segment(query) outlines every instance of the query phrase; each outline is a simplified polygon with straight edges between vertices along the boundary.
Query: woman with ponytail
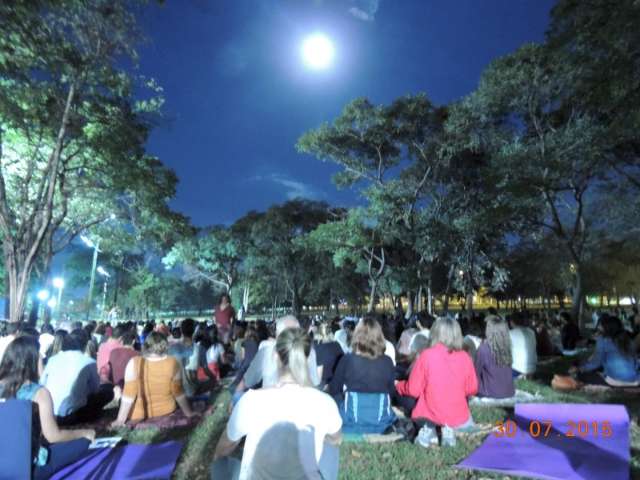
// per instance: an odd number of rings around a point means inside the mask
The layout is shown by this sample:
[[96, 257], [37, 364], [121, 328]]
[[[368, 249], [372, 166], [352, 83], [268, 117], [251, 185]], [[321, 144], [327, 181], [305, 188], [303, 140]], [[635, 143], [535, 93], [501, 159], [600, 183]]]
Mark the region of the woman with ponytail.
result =
[[[279, 371], [279, 381], [275, 386], [246, 392], [234, 407], [226, 429], [217, 445], [212, 470], [212, 478], [249, 479], [268, 479], [273, 478], [290, 479], [321, 478], [326, 479], [337, 478], [337, 449], [333, 448], [340, 443], [342, 421], [336, 405], [330, 396], [312, 387], [307, 360], [311, 350], [311, 341], [307, 334], [299, 328], [287, 328], [278, 335], [275, 347]], [[230, 456], [243, 437], [246, 437], [241, 464]], [[325, 462], [328, 456], [333, 458], [329, 465]], [[319, 463], [323, 456], [323, 465]]]

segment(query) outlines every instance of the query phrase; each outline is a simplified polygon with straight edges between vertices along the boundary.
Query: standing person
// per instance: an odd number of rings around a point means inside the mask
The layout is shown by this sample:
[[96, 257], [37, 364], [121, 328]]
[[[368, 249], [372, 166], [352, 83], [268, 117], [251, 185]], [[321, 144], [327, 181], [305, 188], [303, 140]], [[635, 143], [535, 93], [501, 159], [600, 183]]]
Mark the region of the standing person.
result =
[[418, 399], [411, 416], [418, 424], [422, 423], [416, 442], [424, 447], [439, 444], [435, 426], [442, 426], [442, 445], [455, 445], [455, 431], [462, 431], [473, 428], [474, 424], [468, 405], [468, 397], [477, 393], [478, 385], [476, 374], [471, 358], [463, 349], [463, 341], [461, 329], [457, 321], [451, 318], [441, 317], [434, 323], [430, 333], [432, 346], [421, 353], [412, 369], [408, 380], [396, 382], [396, 387], [398, 394]]
[[7, 348], [0, 364], [0, 398], [26, 400], [33, 402], [38, 406], [38, 418], [42, 434], [40, 441], [41, 446], [35, 452], [33, 479], [38, 480], [47, 479], [65, 466], [74, 462], [84, 456], [90, 444], [95, 438], [95, 431], [89, 429], [67, 430], [60, 429], [54, 415], [53, 401], [50, 392], [37, 382], [43, 370], [42, 360], [39, 354], [39, 346], [35, 338], [28, 336], [23, 336], [15, 339]]
[[[225, 430], [221, 436], [215, 451], [211, 478], [224, 478], [233, 480], [264, 479], [278, 478], [282, 479], [321, 478], [334, 480], [337, 476], [337, 448], [341, 441], [341, 418], [335, 403], [327, 394], [313, 388], [309, 375], [310, 368], [307, 361], [312, 350], [309, 336], [299, 328], [287, 328], [278, 335], [275, 348], [279, 381], [272, 387], [248, 391], [235, 406]], [[241, 464], [229, 457], [244, 437], [246, 437]], [[331, 455], [332, 461], [326, 462]]]
[[489, 315], [486, 319], [485, 339], [478, 348], [475, 359], [475, 367], [478, 379], [478, 396], [493, 398], [507, 398], [515, 395], [515, 390], [511, 366], [512, 362], [511, 344], [510, 333], [506, 322], [496, 315]]
[[215, 322], [221, 339], [224, 344], [228, 344], [230, 335], [236, 318], [236, 314], [234, 309], [230, 302], [231, 302], [229, 295], [225, 293], [221, 296], [220, 301], [215, 310], [214, 317], [215, 315]]

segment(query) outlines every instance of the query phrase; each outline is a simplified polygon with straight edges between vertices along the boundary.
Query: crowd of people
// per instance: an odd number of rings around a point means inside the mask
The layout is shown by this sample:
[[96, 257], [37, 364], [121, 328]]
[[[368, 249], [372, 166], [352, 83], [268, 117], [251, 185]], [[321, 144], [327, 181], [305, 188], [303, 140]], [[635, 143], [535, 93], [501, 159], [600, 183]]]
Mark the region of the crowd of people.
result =
[[[422, 312], [406, 320], [402, 316], [366, 315], [362, 318], [309, 319], [286, 316], [272, 322], [238, 320], [226, 294], [209, 322], [199, 322], [188, 318], [178, 322], [75, 323], [37, 328], [23, 323], [2, 323], [0, 334], [0, 398], [29, 400], [37, 404], [41, 435], [34, 456], [34, 478], [45, 478], [85, 454], [96, 431], [85, 427], [104, 417], [107, 403], [119, 409], [110, 427], [153, 425], [163, 428], [198, 421], [193, 402], [209, 394], [225, 376], [231, 377], [232, 404], [229, 422], [216, 448], [212, 470], [222, 478], [270, 478], [284, 469], [309, 477], [335, 478], [337, 474], [337, 448], [343, 435], [399, 433], [423, 447], [455, 445], [458, 433], [476, 429], [469, 406], [469, 397], [509, 398], [515, 395], [515, 378], [534, 376], [540, 356], [571, 354], [592, 346], [594, 352], [587, 361], [577, 362], [570, 372], [580, 381], [622, 388], [639, 385], [637, 347], [640, 342], [640, 320], [635, 309], [623, 319], [614, 312], [597, 312], [593, 318], [593, 333], [579, 327], [568, 313], [518, 312], [502, 317], [493, 309], [466, 319], [464, 315], [434, 317]], [[242, 460], [232, 455], [244, 437]]]

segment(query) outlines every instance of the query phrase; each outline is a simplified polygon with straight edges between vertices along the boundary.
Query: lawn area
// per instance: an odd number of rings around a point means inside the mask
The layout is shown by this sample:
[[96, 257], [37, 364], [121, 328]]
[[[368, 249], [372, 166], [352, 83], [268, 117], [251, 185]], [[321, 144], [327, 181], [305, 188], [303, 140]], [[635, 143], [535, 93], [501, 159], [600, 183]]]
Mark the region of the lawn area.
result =
[[[456, 447], [425, 449], [406, 442], [387, 444], [343, 443], [341, 450], [340, 480], [410, 480], [441, 479], [508, 478], [504, 476], [462, 471], [450, 467], [460, 461], [483, 442], [483, 435], [458, 440]], [[213, 397], [214, 411], [193, 429], [181, 429], [161, 433], [157, 430], [129, 432], [125, 430], [116, 432], [125, 436], [132, 443], [156, 443], [172, 439], [180, 439], [186, 442], [174, 475], [175, 480], [204, 480], [209, 478], [208, 472], [217, 440], [225, 425], [230, 397], [226, 390], [221, 390]], [[549, 403], [621, 403], [626, 405], [632, 420], [632, 478], [640, 478], [640, 430], [638, 423], [640, 412], [640, 398], [626, 394], [609, 393], [589, 394], [581, 393], [561, 394], [549, 388], [547, 378], [551, 371], [563, 371], [564, 363], [567, 367], [571, 363], [564, 359], [553, 364], [542, 365], [539, 373], [541, 381], [517, 381], [517, 388], [542, 395]], [[482, 424], [492, 424], [513, 414], [510, 408], [472, 407], [475, 422]]]

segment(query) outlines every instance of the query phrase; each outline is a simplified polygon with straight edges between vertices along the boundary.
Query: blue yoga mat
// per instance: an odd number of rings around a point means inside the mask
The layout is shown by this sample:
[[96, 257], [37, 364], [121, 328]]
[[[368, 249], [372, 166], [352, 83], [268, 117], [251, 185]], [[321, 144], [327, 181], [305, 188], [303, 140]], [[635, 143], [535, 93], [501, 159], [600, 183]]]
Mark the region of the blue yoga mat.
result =
[[492, 433], [483, 444], [456, 467], [461, 468], [488, 471], [534, 478], [572, 480], [629, 479], [630, 465], [629, 417], [625, 407], [621, 405], [589, 404], [516, 404], [513, 424], [508, 425], [503, 436], [498, 437]]
[[132, 444], [110, 448], [90, 450], [85, 457], [59, 471], [50, 480], [93, 480], [112, 479], [151, 480], [170, 479], [183, 446], [182, 442], [171, 441], [166, 443], [147, 445]]

